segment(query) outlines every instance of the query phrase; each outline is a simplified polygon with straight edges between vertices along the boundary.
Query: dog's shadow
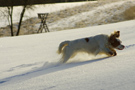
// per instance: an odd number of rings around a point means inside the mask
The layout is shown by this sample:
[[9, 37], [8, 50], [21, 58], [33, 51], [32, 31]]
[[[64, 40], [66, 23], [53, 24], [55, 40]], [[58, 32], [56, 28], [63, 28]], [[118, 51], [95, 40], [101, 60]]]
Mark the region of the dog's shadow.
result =
[[73, 62], [67, 63], [66, 62], [65, 67], [68, 67], [64, 69], [66, 69], [75, 67], [83, 65], [97, 62], [110, 58], [111, 57], [105, 57], [101, 58], [95, 59], [84, 61]]
[[76, 67], [88, 64], [97, 62], [108, 59], [109, 58], [111, 57], [104, 57], [102, 58], [95, 59], [84, 61], [73, 62], [65, 63], [54, 62], [50, 63], [46, 63], [41, 67], [42, 68], [36, 71], [36, 72], [40, 73], [40, 75], [53, 73], [56, 72], [65, 70], [74, 68], [75, 67]]
[[58, 62], [50, 63], [46, 63], [41, 67], [37, 69], [30, 71], [29, 72], [17, 75], [5, 78], [1, 80], [0, 79], [0, 84], [6, 83], [7, 82], [11, 80], [16, 78], [20, 79], [25, 77], [25, 79], [28, 79], [33, 77], [37, 77], [43, 75], [52, 73], [65, 70], [75, 67], [83, 65], [92, 63], [107, 59], [108, 58], [110, 57], [105, 57], [103, 58], [102, 58], [90, 60], [78, 62], [63, 63], [63, 64]]

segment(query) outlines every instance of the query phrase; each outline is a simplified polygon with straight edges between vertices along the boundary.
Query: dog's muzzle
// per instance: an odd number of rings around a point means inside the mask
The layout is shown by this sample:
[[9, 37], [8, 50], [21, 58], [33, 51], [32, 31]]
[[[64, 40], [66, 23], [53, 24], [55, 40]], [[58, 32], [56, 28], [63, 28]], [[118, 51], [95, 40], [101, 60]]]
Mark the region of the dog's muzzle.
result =
[[116, 47], [116, 49], [121, 50], [122, 50], [126, 47], [123, 45], [118, 45], [120, 46]]

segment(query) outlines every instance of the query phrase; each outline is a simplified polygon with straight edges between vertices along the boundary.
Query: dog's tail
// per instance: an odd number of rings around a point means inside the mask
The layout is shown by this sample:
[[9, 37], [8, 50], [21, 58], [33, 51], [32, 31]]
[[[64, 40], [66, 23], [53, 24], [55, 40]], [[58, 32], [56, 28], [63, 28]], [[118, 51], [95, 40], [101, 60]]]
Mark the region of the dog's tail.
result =
[[62, 52], [67, 45], [68, 47], [68, 43], [71, 41], [65, 41], [61, 43], [60, 44], [57, 52], [58, 54], [62, 53]]

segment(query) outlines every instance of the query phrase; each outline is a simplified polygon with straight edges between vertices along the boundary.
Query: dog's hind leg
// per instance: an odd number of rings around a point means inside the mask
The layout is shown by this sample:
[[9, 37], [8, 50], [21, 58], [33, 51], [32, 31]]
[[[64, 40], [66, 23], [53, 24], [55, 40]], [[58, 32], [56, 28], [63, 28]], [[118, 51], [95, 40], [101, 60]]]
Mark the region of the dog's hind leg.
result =
[[66, 53], [65, 52], [65, 56], [64, 54], [61, 60], [61, 63], [66, 63], [69, 59], [74, 57], [76, 55], [73, 55], [73, 52], [68, 53], [70, 52]]
[[69, 54], [65, 55], [65, 56], [61, 58], [60, 62], [62, 63], [66, 63], [70, 58], [71, 56], [72, 55]]
[[66, 63], [70, 58], [74, 57], [74, 53], [73, 52], [70, 48], [66, 47], [63, 52], [63, 55], [60, 61], [62, 63]]

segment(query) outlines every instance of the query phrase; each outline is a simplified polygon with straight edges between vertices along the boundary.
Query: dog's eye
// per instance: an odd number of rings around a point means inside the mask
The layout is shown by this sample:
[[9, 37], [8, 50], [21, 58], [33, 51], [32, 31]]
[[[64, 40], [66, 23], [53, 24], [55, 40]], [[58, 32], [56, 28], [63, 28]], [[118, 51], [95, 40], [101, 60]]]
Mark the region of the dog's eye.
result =
[[116, 39], [111, 42], [114, 43], [118, 41]]

